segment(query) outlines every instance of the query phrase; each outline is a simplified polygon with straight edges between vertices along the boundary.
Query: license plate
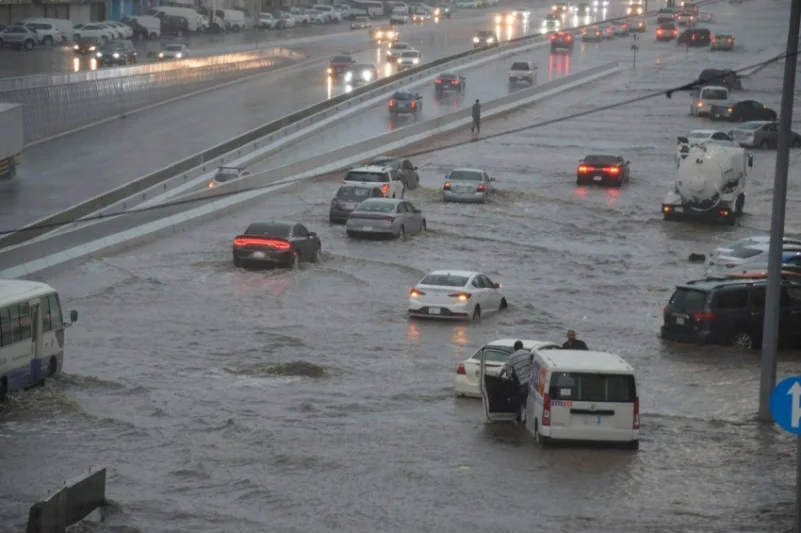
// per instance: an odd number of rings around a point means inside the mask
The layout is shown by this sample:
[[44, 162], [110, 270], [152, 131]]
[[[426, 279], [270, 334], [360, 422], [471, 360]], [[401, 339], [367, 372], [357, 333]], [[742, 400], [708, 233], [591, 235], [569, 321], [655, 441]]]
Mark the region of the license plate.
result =
[[469, 188], [465, 186], [461, 186], [456, 188], [458, 192], [468, 192]]
[[371, 226], [364, 226], [363, 225], [362, 230], [367, 231], [372, 231], [373, 229], [373, 227]]
[[439, 308], [434, 307], [430, 307], [428, 311], [430, 315], [431, 314], [433, 315], [437, 315], [441, 314], [441, 309]]
[[345, 203], [344, 206], [345, 209], [355, 209], [356, 205], [357, 204], [351, 203]]
[[524, 78], [521, 76], [516, 76], [517, 81], [518, 80], [522, 80]]
[[678, 325], [684, 325], [685, 323], [685, 319], [682, 317], [676, 317], [675, 319], [675, 323]]
[[601, 423], [602, 417], [599, 415], [595, 416], [586, 416], [585, 419], [585, 424], [588, 425], [600, 425]]
[[258, 259], [262, 259], [266, 257], [266, 254], [263, 252], [254, 252], [252, 255], [252, 257]]
[[602, 181], [603, 177], [604, 176], [598, 175], [597, 175], [593, 177], [594, 181]]

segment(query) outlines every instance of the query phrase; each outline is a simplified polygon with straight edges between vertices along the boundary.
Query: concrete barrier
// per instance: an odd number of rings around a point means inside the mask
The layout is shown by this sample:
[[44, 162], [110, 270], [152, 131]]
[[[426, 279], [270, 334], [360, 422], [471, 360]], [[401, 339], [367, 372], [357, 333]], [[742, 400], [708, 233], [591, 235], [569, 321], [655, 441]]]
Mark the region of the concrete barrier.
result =
[[86, 474], [67, 482], [60, 489], [45, 500], [37, 502], [30, 509], [26, 533], [65, 533], [67, 527], [78, 522], [83, 519], [96, 509], [106, 504], [105, 492], [106, 476], [106, 467], [93, 469]]
[[[470, 125], [470, 109], [465, 109], [318, 156], [310, 162], [301, 162], [265, 172], [248, 178], [248, 185], [232, 182], [211, 191], [205, 190], [186, 197], [187, 202], [194, 200], [200, 202], [170, 206], [159, 212], [160, 220], [153, 221], [153, 212], [135, 211], [105, 224], [81, 228], [64, 235], [58, 235], [27, 244], [0, 256], [0, 278], [9, 279], [29, 277], [99, 253], [109, 253], [141, 244], [147, 239], [152, 239], [177, 231], [186, 226], [224, 215], [260, 200], [264, 195], [322, 175], [326, 175], [388, 151], [396, 150], [430, 137]], [[482, 115], [485, 120], [495, 116], [614, 74], [623, 70], [617, 63], [610, 63], [534, 87], [515, 92], [496, 100], [484, 102]], [[56, 253], [47, 252], [47, 248], [62, 250]], [[64, 242], [83, 243], [70, 247]]]

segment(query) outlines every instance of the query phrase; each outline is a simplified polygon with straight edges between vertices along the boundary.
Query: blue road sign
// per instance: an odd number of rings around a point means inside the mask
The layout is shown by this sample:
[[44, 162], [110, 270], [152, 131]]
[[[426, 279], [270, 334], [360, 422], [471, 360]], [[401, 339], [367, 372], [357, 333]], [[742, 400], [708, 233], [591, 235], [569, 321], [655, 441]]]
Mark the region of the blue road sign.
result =
[[801, 376], [797, 376], [784, 379], [776, 385], [771, 395], [770, 408], [773, 419], [780, 427], [786, 431], [796, 435], [801, 435]]

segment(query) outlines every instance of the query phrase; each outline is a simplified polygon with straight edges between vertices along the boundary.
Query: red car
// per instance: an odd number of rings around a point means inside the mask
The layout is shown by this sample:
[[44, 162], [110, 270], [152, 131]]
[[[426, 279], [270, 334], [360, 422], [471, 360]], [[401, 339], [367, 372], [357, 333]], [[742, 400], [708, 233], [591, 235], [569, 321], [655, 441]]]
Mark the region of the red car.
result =
[[617, 187], [621, 187], [624, 183], [629, 181], [630, 174], [629, 165], [629, 161], [625, 160], [620, 156], [598, 155], [588, 155], [579, 162], [577, 169], [577, 185], [581, 186], [596, 183], [603, 185], [611, 185]]
[[551, 35], [551, 51], [553, 52], [562, 49], [566, 49], [572, 51], [574, 43], [574, 39], [571, 33], [563, 31], [559, 31]]

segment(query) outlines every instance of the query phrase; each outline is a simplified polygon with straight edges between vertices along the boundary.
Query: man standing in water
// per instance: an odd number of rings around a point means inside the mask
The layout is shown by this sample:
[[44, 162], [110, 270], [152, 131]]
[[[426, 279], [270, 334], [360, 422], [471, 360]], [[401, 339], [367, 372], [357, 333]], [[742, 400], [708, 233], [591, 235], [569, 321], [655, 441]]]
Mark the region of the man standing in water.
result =
[[471, 133], [480, 134], [480, 129], [481, 107], [478, 99], [476, 99], [475, 103], [472, 107], [472, 115], [473, 121], [471, 129]]
[[572, 329], [567, 332], [567, 340], [562, 346], [563, 349], [582, 350], [589, 350], [585, 342], [576, 338], [576, 332]]
[[529, 383], [531, 375], [532, 357], [531, 350], [524, 348], [522, 341], [518, 340], [513, 347], [515, 351], [510, 355], [500, 373], [500, 377], [504, 377], [515, 380], [518, 388], [517, 401], [518, 399], [518, 413], [516, 419], [519, 423], [522, 420], [521, 413], [525, 405], [528, 394]]

